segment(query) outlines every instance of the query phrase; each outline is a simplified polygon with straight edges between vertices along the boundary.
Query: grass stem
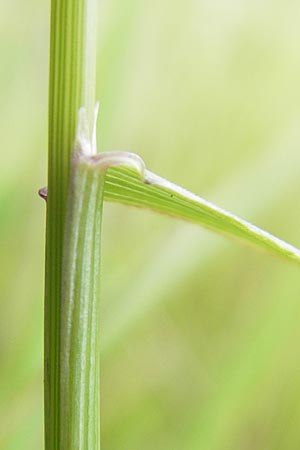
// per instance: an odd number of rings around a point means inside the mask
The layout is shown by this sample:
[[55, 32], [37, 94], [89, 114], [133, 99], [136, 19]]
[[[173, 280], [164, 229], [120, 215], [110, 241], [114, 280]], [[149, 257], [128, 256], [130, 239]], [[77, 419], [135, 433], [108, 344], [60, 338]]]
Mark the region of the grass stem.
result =
[[[71, 154], [74, 143], [78, 110], [82, 105], [87, 112], [89, 133], [92, 140], [92, 125], [94, 113], [95, 94], [96, 40], [96, 0], [51, 0], [50, 73], [49, 100], [49, 137], [48, 182], [46, 247], [45, 320], [45, 450], [62, 450], [60, 444], [62, 424], [65, 418], [61, 411], [61, 367], [60, 360], [62, 351], [61, 346], [62, 325], [63, 321], [61, 317], [63, 300], [62, 289], [62, 278], [64, 273], [65, 284], [67, 275], [63, 261], [63, 250], [65, 237], [68, 189], [70, 181]], [[73, 202], [73, 197], [69, 197], [69, 201]]]

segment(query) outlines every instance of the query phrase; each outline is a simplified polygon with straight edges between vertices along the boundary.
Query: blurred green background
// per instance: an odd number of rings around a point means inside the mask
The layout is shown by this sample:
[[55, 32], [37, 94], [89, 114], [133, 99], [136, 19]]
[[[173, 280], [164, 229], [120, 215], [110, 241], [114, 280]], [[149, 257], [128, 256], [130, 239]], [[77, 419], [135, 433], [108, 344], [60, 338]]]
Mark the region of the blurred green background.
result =
[[[107, 204], [104, 209], [101, 336], [102, 342], [102, 442], [104, 450], [299, 450], [300, 446], [300, 273], [297, 267], [194, 226], [148, 212]], [[100, 0], [99, 5], [98, 65], [97, 88], [101, 106], [98, 130], [100, 150], [127, 150], [139, 152], [150, 169], [188, 188], [296, 245], [300, 244], [300, 211], [297, 205], [300, 194], [300, 101], [299, 2], [295, 0], [223, 0], [154, 0], [150, 2], [131, 0]], [[0, 43], [1, 55], [0, 88], [1, 107], [0, 114], [1, 145], [0, 160], [0, 353], [0, 450], [43, 449], [43, 301], [45, 208], [36, 191], [46, 183], [49, 2], [12, 0], [0, 3]]]

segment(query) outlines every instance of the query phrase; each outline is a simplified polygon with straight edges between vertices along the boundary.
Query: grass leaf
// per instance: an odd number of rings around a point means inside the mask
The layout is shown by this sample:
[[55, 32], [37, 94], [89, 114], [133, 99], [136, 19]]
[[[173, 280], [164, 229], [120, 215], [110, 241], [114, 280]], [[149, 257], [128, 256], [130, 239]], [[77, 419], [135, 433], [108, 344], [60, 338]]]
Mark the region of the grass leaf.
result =
[[[172, 216], [203, 226], [211, 230], [225, 234], [251, 243], [272, 253], [300, 263], [300, 251], [291, 245], [250, 223], [194, 194], [183, 188], [145, 169], [141, 171], [132, 167], [123, 167], [110, 167], [106, 175], [105, 190], [105, 200], [150, 209], [154, 211]], [[114, 154], [123, 152], [110, 152]]]

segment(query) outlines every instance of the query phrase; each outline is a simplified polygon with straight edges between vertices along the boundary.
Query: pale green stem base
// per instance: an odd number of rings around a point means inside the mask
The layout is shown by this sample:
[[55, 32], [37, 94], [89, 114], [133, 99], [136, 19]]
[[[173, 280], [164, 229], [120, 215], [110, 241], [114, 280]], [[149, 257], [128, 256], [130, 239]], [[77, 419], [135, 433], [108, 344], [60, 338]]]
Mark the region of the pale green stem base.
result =
[[100, 450], [100, 414], [99, 343], [99, 307], [100, 243], [104, 182], [104, 170], [78, 158], [72, 166], [65, 231], [61, 314], [60, 355], [60, 450]]

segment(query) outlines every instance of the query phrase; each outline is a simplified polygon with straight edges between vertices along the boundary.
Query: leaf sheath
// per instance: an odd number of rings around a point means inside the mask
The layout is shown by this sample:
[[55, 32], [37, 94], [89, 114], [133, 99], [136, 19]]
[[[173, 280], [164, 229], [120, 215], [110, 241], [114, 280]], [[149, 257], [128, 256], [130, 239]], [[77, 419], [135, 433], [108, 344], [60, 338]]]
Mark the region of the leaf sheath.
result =
[[61, 315], [61, 337], [60, 366], [61, 370], [60, 387], [60, 408], [61, 412], [60, 427], [60, 450], [100, 450], [100, 406], [99, 347], [99, 328], [100, 250], [101, 244], [100, 240], [104, 184], [104, 174], [99, 167], [93, 167], [84, 161], [80, 160], [75, 163], [71, 173], [71, 184], [69, 194], [65, 233]]

